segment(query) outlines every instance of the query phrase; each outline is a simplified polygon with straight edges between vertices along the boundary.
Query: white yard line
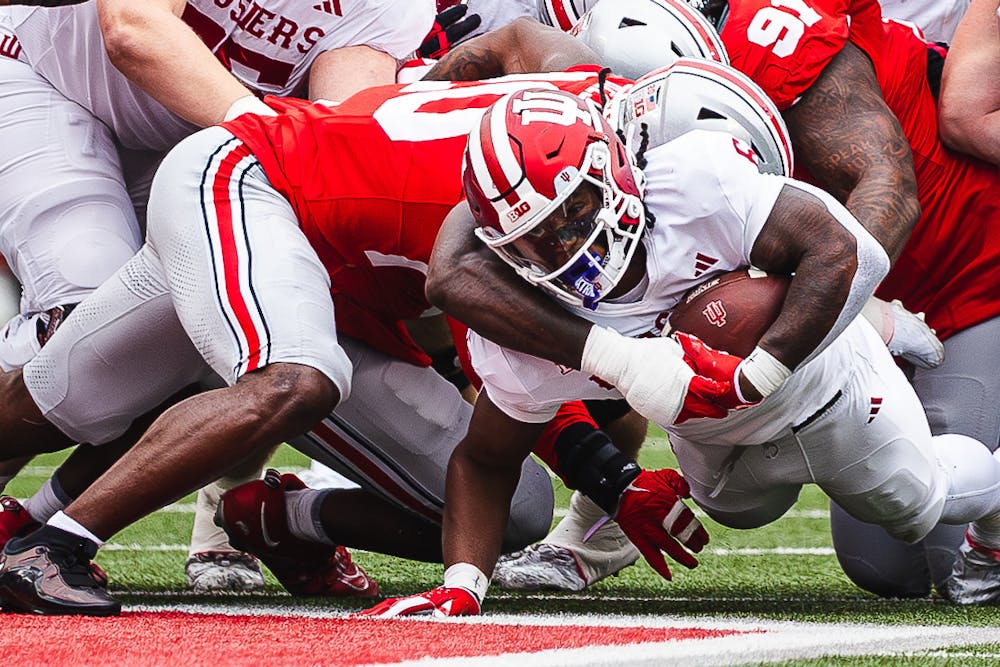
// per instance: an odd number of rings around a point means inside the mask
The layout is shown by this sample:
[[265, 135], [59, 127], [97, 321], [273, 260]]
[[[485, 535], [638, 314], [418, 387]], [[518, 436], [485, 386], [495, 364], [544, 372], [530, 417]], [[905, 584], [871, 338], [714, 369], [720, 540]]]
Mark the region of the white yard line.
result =
[[[774, 555], [789, 556], [830, 556], [835, 555], [834, 549], [823, 547], [817, 548], [795, 547], [777, 547], [764, 549], [759, 548], [717, 549], [711, 548], [706, 550], [707, 554], [718, 556], [769, 556]], [[185, 544], [157, 544], [147, 545], [136, 543], [120, 543], [112, 542], [105, 545], [102, 549], [106, 551], [113, 551], [137, 552], [146, 551], [159, 552], [188, 551], [189, 545]], [[363, 550], [351, 549], [352, 553], [368, 553]]]

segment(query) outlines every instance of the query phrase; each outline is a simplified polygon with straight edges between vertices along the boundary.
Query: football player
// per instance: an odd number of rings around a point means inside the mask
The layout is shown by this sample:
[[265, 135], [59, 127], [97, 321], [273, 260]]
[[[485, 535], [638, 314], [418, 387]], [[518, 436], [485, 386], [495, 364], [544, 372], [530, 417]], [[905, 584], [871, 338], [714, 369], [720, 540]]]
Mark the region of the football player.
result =
[[[131, 204], [144, 208], [146, 190], [130, 197], [123, 170], [131, 182], [147, 182], [162, 152], [193, 131], [250, 110], [271, 113], [256, 97], [265, 94], [305, 95], [337, 101], [368, 85], [394, 82], [397, 62], [415, 49], [431, 25], [435, 5], [429, 0], [336, 0], [319, 4], [269, 1], [233, 5], [205, 0], [153, 0], [137, 3], [126, 0], [103, 0], [70, 6], [48, 8], [13, 6], [0, 9], [0, 81], [4, 121], [0, 136], [9, 156], [1, 171], [5, 185], [0, 194], [0, 248], [23, 287], [20, 312], [0, 332], [0, 369], [18, 368], [34, 355], [73, 307], [129, 259], [142, 243], [141, 224]], [[211, 572], [217, 551], [231, 552], [222, 533], [201, 521], [192, 548], [210, 560], [192, 558], [192, 584], [201, 587], [258, 587], [264, 584], [256, 565]], [[67, 472], [46, 483], [26, 507], [35, 520], [44, 520], [83, 488], [72, 488]], [[0, 514], [0, 540], [10, 532], [12, 514]], [[16, 462], [0, 471], [0, 489], [19, 466]], [[122, 159], [142, 158], [124, 169]]]
[[[499, 551], [505, 510], [522, 459], [557, 406], [568, 398], [624, 397], [667, 429], [692, 498], [712, 517], [730, 527], [753, 528], [777, 519], [793, 505], [803, 484], [816, 483], [860, 520], [876, 523], [903, 540], [919, 540], [938, 523], [973, 520], [986, 544], [1000, 547], [1000, 464], [982, 444], [960, 434], [932, 437], [919, 401], [874, 329], [858, 313], [890, 266], [881, 244], [830, 194], [787, 177], [760, 173], [751, 144], [723, 131], [693, 130], [660, 144], [653, 131], [634, 156], [591, 102], [552, 90], [525, 90], [496, 102], [470, 134], [463, 173], [468, 205], [457, 206], [441, 229], [428, 280], [445, 271], [452, 236], [462, 245], [472, 232], [528, 283], [590, 325], [582, 332], [573, 331], [563, 346], [575, 372], [471, 334], [470, 351], [484, 385], [466, 436], [455, 450], [449, 465], [443, 533], [446, 574], [444, 586], [411, 597], [387, 600], [363, 613], [381, 618], [425, 612], [440, 616], [477, 614]], [[709, 274], [749, 266], [793, 276], [781, 312], [746, 359], [714, 351], [692, 337], [678, 333], [678, 348], [698, 371], [733, 381], [733, 410], [723, 419], [686, 418], [676, 403], [652, 399], [615, 368], [601, 368], [622, 353], [621, 335], [661, 336], [668, 313], [690, 289], [705, 279], [693, 269], [706, 256], [714, 260]], [[580, 474], [576, 481], [612, 518], [629, 523], [639, 515], [685, 534], [690, 527], [647, 474], [581, 447], [576, 460], [593, 458], [602, 475]], [[659, 573], [670, 576], [659, 550], [676, 548], [668, 542], [633, 541]], [[521, 306], [515, 293], [504, 296]]]
[[[492, 101], [513, 90], [539, 85], [590, 95], [617, 87], [592, 68], [534, 77], [521, 76], [469, 85], [434, 83], [368, 89], [337, 106], [278, 100], [280, 116], [248, 115], [192, 136], [175, 148], [161, 166], [151, 194], [147, 244], [126, 265], [82, 304], [22, 372], [3, 377], [8, 401], [1, 410], [9, 455], [65, 446], [68, 439], [102, 444], [124, 436], [133, 418], [156, 407], [211, 369], [225, 379], [225, 387], [186, 399], [163, 413], [114, 467], [39, 530], [8, 542], [0, 572], [0, 591], [5, 607], [54, 613], [115, 614], [119, 607], [86, 568], [101, 542], [126, 525], [271, 445], [313, 429], [313, 445], [327, 443], [326, 460], [342, 457], [358, 481], [371, 481], [365, 501], [379, 519], [364, 521], [358, 511], [341, 511], [338, 542], [384, 549], [395, 516], [406, 539], [393, 540], [392, 552], [430, 558], [441, 549], [436, 525], [413, 521], [440, 511], [448, 454], [465, 430], [470, 408], [447, 381], [410, 363], [418, 355], [399, 320], [427, 309], [421, 279], [440, 220], [461, 197], [461, 159], [466, 133]], [[241, 526], [244, 542], [259, 542], [270, 550], [261, 555], [281, 564], [306, 536], [331, 541], [330, 531], [317, 535], [323, 497], [303, 495], [293, 480], [272, 476], [270, 485], [262, 481], [257, 523]], [[547, 476], [531, 465], [520, 475], [524, 500], [511, 514], [510, 546], [524, 545], [548, 529], [552, 488]], [[679, 374], [669, 397], [691, 414], [720, 414], [731, 385], [695, 375], [679, 357], [659, 362], [660, 376]], [[534, 62], [512, 51], [507, 55], [520, 69], [554, 63], [560, 54], [540, 48]], [[25, 575], [49, 566], [64, 571], [45, 584], [25, 588]], [[451, 391], [440, 397], [428, 375]], [[113, 369], [100, 360], [115, 358]]]
[[[945, 150], [938, 136], [934, 99], [927, 73], [929, 46], [910, 27], [882, 19], [875, 2], [853, 2], [851, 8], [827, 8], [822, 1], [790, 2], [776, 6], [751, 0], [706, 3], [706, 10], [716, 22], [727, 16], [721, 34], [734, 66], [754, 78], [782, 109], [802, 172], [842, 200], [896, 261], [876, 295], [899, 300], [912, 312], [926, 311], [927, 321], [943, 337], [947, 360], [936, 368], [916, 368], [913, 380], [935, 434], [960, 432], [994, 448], [1000, 436], [1000, 413], [979, 406], [995, 404], [1000, 393], [1000, 368], [994, 367], [992, 350], [998, 337], [1000, 305], [989, 286], [998, 280], [1000, 241], [996, 224], [998, 179], [994, 168]], [[890, 539], [881, 529], [855, 521], [834, 505], [832, 509], [835, 548], [846, 573], [858, 585], [881, 595], [911, 597], [942, 589], [962, 540], [961, 526], [942, 526], [916, 546]], [[458, 266], [465, 251], [471, 262], [458, 281], [440, 285], [435, 301], [496, 341], [517, 334], [502, 322], [477, 314], [491, 296], [480, 293], [476, 284], [509, 284], [513, 278], [499, 266], [491, 266], [472, 243], [451, 259]], [[536, 353], [568, 364], [565, 338], [536, 339]], [[565, 333], [567, 326], [557, 327], [550, 311], [539, 306], [537, 325], [542, 331]], [[973, 550], [971, 558], [983, 558], [982, 577], [989, 577], [992, 560]]]

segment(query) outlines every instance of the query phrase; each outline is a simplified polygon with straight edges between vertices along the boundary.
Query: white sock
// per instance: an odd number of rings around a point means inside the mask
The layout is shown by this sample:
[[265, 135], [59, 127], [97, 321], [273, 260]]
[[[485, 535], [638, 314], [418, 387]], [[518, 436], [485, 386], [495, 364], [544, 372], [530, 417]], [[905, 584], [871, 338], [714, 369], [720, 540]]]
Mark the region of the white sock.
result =
[[104, 541], [99, 538], [81, 524], [67, 515], [63, 511], [59, 511], [48, 520], [47, 525], [57, 528], [92, 541], [99, 547], [104, 546]]
[[[995, 482], [992, 493], [987, 493], [981, 502], [982, 508], [978, 513], [980, 517], [969, 523], [969, 536], [979, 544], [992, 549], [1000, 549], [1000, 503], [996, 500], [988, 501], [997, 497], [997, 487], [1000, 487], [1000, 482]], [[970, 467], [980, 471], [991, 469], [989, 458], [981, 461], [984, 457], [980, 456], [976, 458], [967, 454], [963, 458], [969, 463]], [[992, 470], [996, 478], [1000, 478], [1000, 450], [991, 454]], [[986, 488], [985, 480], [979, 485]]]
[[888, 345], [893, 336], [895, 328], [895, 321], [890, 304], [872, 296], [865, 304], [861, 313], [864, 318], [869, 321], [878, 333], [883, 342]]
[[285, 491], [287, 520], [290, 532], [296, 537], [309, 541], [332, 545], [334, 544], [323, 528], [320, 515], [321, 508], [323, 501], [330, 491], [317, 489], [304, 489]]
[[54, 476], [47, 479], [35, 494], [25, 501], [24, 507], [31, 517], [41, 523], [45, 523], [57, 512], [64, 509], [72, 501]]

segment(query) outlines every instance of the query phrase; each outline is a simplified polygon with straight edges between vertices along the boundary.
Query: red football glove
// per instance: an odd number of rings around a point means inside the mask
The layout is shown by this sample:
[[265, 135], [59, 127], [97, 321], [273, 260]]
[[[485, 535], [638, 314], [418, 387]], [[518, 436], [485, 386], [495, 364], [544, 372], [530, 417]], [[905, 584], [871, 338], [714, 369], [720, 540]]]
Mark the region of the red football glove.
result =
[[642, 471], [621, 494], [615, 519], [624, 532], [654, 570], [667, 580], [671, 580], [671, 573], [662, 552], [665, 552], [674, 560], [689, 568], [697, 567], [698, 561], [687, 551], [700, 552], [710, 539], [707, 532], [692, 512], [680, 499], [691, 496], [689, 486], [679, 473], [671, 469], [653, 471]]
[[457, 4], [443, 10], [436, 16], [434, 24], [417, 51], [418, 55], [423, 58], [438, 59], [447, 53], [459, 42], [477, 29], [481, 24], [481, 17], [477, 14], [466, 15], [468, 11], [468, 6], [464, 4]]
[[424, 593], [402, 598], [390, 598], [366, 610], [359, 612], [357, 616], [364, 616], [378, 618], [391, 618], [415, 615], [431, 615], [438, 618], [457, 616], [472, 616], [481, 614], [481, 604], [474, 594], [463, 588], [449, 588], [441, 586]]
[[696, 374], [728, 384], [727, 391], [711, 396], [713, 402], [729, 409], [737, 409], [756, 404], [758, 402], [748, 402], [741, 399], [736, 390], [736, 385], [739, 380], [739, 367], [744, 358], [714, 349], [693, 335], [677, 331], [673, 336], [680, 344], [684, 352], [684, 359]]

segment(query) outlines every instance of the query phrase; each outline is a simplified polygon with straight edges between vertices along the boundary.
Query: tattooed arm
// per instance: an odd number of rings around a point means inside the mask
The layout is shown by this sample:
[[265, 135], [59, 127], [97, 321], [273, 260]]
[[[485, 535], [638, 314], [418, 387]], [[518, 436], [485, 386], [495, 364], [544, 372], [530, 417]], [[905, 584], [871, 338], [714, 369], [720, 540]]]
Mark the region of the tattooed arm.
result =
[[840, 200], [881, 244], [892, 260], [899, 256], [920, 214], [912, 156], [908, 142], [897, 120], [886, 104], [870, 61], [855, 45], [848, 43], [826, 68], [821, 76], [804, 94], [799, 102], [783, 114], [793, 140], [797, 160], [806, 167], [820, 185]]
[[440, 80], [471, 81], [511, 74], [560, 71], [574, 65], [597, 63], [599, 58], [591, 49], [575, 38], [555, 28], [545, 26], [530, 18], [520, 18], [504, 27], [472, 39], [454, 48], [425, 75], [424, 80]]

